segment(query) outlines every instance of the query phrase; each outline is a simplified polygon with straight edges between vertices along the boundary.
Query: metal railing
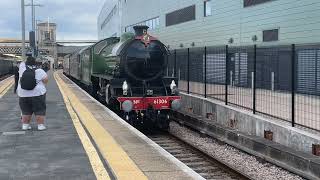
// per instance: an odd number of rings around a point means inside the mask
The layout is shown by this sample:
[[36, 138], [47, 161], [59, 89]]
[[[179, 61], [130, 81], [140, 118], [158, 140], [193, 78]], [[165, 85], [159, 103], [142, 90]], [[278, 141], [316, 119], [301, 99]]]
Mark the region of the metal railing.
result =
[[297, 125], [308, 128], [313, 130], [320, 131], [320, 45], [293, 45], [288, 45], [264, 47], [255, 46], [243, 46], [235, 47], [229, 46], [193, 48], [174, 50], [170, 53], [167, 71], [167, 75], [178, 77], [179, 81], [179, 89], [186, 92], [222, 101], [227, 105], [237, 106], [251, 111], [255, 114], [260, 114], [290, 122], [293, 127]]

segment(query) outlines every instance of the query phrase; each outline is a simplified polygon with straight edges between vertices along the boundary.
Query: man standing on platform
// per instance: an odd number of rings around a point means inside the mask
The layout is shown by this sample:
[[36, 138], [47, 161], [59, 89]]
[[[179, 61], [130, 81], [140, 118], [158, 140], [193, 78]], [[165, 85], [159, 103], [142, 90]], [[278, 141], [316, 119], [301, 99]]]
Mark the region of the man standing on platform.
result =
[[35, 115], [38, 126], [38, 130], [42, 131], [46, 129], [44, 122], [45, 117], [46, 113], [46, 88], [45, 86], [48, 82], [48, 77], [45, 71], [41, 69], [36, 69], [36, 60], [32, 57], [28, 57], [27, 61], [20, 63], [19, 70], [19, 81], [18, 86], [17, 93], [19, 97], [19, 103], [22, 113], [22, 130], [30, 130], [31, 128], [30, 124], [33, 114]]
[[15, 80], [14, 88], [14, 92], [16, 95], [19, 79], [19, 63], [15, 63], [13, 69], [14, 73], [13, 71], [14, 77], [14, 82]]

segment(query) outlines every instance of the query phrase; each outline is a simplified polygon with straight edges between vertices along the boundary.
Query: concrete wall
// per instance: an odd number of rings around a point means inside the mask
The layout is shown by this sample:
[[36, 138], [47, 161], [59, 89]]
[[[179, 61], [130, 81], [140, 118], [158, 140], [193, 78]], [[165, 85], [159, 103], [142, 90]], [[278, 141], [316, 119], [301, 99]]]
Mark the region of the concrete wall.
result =
[[190, 111], [189, 107], [192, 108], [192, 112], [196, 115], [198, 115], [204, 118], [207, 116], [207, 113], [212, 113], [212, 116], [207, 119], [208, 122], [218, 123], [218, 124], [237, 130], [246, 134], [255, 136], [264, 137], [264, 130], [271, 130], [273, 133], [274, 142], [281, 144], [294, 149], [308, 153], [312, 153], [312, 144], [320, 144], [320, 136], [315, 134], [310, 133], [296, 128], [291, 127], [289, 123], [287, 123], [280, 121], [267, 119], [257, 115], [253, 115], [252, 113], [229, 106], [227, 106], [220, 102], [213, 100], [211, 100], [196, 96], [182, 93], [182, 107], [186, 108], [181, 111]]
[[[160, 28], [151, 32], [166, 44], [171, 46], [171, 48], [178, 48], [181, 42], [186, 47], [190, 47], [192, 42], [197, 46], [201, 46], [220, 45], [227, 44], [230, 38], [234, 39], [233, 45], [253, 45], [252, 38], [255, 34], [258, 38], [256, 44], [270, 45], [277, 44], [306, 43], [311, 43], [320, 42], [320, 23], [319, 19], [320, 15], [320, 1], [316, 0], [277, 0], [245, 8], [243, 6], [243, 0], [226, 0], [220, 1], [212, 0], [212, 16], [204, 17], [204, 5], [203, 0], [160, 0], [141, 0], [137, 1], [129, 0], [125, 3], [124, 0], [120, 0], [122, 8], [121, 31], [124, 32], [125, 27], [155, 17], [160, 16]], [[195, 4], [196, 6], [196, 20], [180, 24], [167, 27], [165, 25], [165, 15], [171, 12]], [[279, 28], [279, 41], [273, 42], [262, 42], [262, 30], [275, 29]], [[107, 29], [102, 31], [109, 31]]]

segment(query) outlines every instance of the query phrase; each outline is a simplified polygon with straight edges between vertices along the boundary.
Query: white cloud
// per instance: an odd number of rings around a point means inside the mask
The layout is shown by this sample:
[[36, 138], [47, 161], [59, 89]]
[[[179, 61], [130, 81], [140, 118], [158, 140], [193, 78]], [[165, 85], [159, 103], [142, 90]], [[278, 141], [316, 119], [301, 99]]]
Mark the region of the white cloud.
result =
[[[78, 39], [97, 39], [97, 17], [102, 6], [105, 0], [35, 0], [35, 3], [44, 5], [45, 6], [36, 9], [36, 18], [43, 21], [47, 21], [47, 17], [50, 17], [50, 21], [57, 23], [58, 32], [57, 33], [58, 38], [75, 40]], [[21, 30], [20, 13], [21, 8], [20, 0], [0, 0], [0, 37], [20, 38], [20, 28]], [[30, 8], [26, 7], [26, 28], [27, 30], [31, 29], [31, 15]], [[25, 0], [26, 5], [31, 0]]]

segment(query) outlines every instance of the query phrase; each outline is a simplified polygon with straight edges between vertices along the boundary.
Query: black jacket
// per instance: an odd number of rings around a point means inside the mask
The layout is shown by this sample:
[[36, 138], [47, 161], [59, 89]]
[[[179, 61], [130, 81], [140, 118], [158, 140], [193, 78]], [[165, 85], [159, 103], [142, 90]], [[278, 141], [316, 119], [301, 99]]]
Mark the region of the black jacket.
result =
[[13, 69], [14, 73], [15, 86], [14, 87], [14, 93], [16, 93], [18, 85], [19, 77], [19, 69], [16, 65]]

